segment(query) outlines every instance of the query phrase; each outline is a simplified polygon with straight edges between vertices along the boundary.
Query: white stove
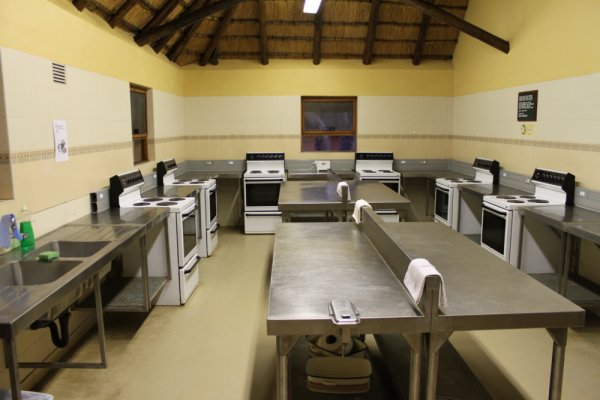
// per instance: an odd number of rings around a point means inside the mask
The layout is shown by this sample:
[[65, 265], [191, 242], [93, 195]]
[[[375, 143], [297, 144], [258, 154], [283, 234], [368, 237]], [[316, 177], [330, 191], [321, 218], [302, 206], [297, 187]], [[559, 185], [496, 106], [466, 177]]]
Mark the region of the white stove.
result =
[[[499, 180], [499, 171], [500, 167], [498, 161], [480, 158], [476, 158], [473, 164], [473, 168], [475, 171], [475, 178], [457, 178], [453, 179], [445, 178], [436, 178], [434, 216], [435, 221], [446, 224], [454, 230], [459, 231], [460, 199], [460, 191], [457, 189], [462, 186], [479, 184], [488, 185], [498, 184]], [[474, 221], [464, 224], [467, 226], [473, 225]], [[461, 232], [465, 234], [471, 232]]]
[[277, 226], [281, 221], [281, 213], [278, 208], [278, 202], [281, 183], [286, 181], [285, 166], [285, 153], [246, 153], [246, 171], [243, 175], [244, 191], [244, 230], [246, 234], [274, 233]]
[[[355, 153], [355, 163], [354, 167], [356, 174], [356, 179], [360, 181], [372, 181], [382, 183], [399, 194], [401, 193], [401, 174], [393, 169], [393, 162], [394, 158], [392, 153], [372, 152], [374, 153]], [[391, 210], [375, 209], [376, 213], [386, 222], [399, 222], [399, 213], [395, 210]]]
[[523, 219], [518, 210], [527, 207], [537, 207], [563, 205], [574, 205], [575, 177], [570, 173], [536, 168], [530, 181], [535, 185], [534, 193], [530, 195], [488, 195], [483, 197], [481, 235], [481, 243], [482, 247], [513, 265], [529, 273], [556, 272], [556, 259], [561, 248], [561, 244], [556, 242], [558, 236], [546, 228], [539, 226], [529, 226], [523, 223]]
[[[149, 276], [165, 276], [165, 265], [170, 269], [166, 272], [170, 278], [165, 285], [158, 298], [156, 305], [180, 305], [185, 303], [193, 291], [198, 286], [199, 278], [198, 265], [199, 261], [197, 236], [198, 226], [198, 211], [195, 198], [191, 197], [141, 197], [141, 188], [145, 182], [140, 170], [136, 170], [116, 175], [110, 178], [110, 187], [109, 191], [111, 208], [164, 208], [169, 210], [169, 215], [167, 219], [167, 230], [154, 233], [148, 233], [146, 239], [148, 271]], [[137, 262], [126, 263], [124, 270], [125, 276], [137, 276], [142, 274]]]
[[211, 256], [218, 243], [218, 233], [219, 225], [217, 219], [217, 185], [216, 180], [211, 178], [205, 179], [184, 179], [175, 177], [175, 173], [177, 166], [175, 159], [161, 161], [157, 165], [157, 182], [158, 186], [192, 186], [196, 188], [196, 202], [199, 206], [199, 224], [198, 247], [198, 253], [200, 257], [206, 257]]

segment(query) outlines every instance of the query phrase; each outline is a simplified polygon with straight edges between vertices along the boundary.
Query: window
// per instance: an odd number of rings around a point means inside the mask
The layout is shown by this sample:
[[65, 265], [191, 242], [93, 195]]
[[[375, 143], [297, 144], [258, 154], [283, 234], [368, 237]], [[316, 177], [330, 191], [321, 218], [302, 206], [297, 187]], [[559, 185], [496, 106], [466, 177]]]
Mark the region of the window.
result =
[[148, 155], [148, 130], [147, 107], [147, 89], [139, 86], [131, 85], [130, 90], [131, 110], [132, 130], [133, 148], [134, 164], [140, 163], [149, 160]]
[[301, 100], [302, 108], [302, 138], [301, 151], [306, 152], [318, 151], [351, 152], [356, 151], [356, 97], [311, 97], [303, 96]]

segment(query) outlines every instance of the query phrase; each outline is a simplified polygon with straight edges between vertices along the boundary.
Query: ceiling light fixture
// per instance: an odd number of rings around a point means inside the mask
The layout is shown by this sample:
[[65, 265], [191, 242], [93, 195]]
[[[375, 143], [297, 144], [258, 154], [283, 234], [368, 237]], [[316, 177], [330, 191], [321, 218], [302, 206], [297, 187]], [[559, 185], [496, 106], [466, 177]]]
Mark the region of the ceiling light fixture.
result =
[[303, 10], [304, 13], [316, 14], [320, 6], [321, 2], [321, 0], [305, 0]]

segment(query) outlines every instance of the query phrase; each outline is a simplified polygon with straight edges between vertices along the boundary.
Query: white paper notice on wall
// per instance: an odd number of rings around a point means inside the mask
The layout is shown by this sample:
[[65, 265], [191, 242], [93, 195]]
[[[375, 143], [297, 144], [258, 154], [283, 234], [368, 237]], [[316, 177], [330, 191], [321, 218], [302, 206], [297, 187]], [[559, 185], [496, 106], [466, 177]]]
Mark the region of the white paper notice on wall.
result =
[[55, 147], [55, 158], [56, 162], [63, 162], [69, 160], [69, 151], [68, 142], [67, 125], [65, 120], [53, 120], [54, 139]]

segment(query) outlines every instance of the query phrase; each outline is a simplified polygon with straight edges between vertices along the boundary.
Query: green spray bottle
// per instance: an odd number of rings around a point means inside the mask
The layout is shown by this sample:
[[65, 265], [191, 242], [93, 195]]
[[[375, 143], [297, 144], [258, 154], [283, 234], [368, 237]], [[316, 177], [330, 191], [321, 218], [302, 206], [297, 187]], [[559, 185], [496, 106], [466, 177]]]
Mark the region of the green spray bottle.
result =
[[31, 220], [31, 212], [26, 205], [23, 205], [20, 216], [20, 231], [22, 236], [21, 245], [21, 251], [23, 254], [27, 253], [31, 251], [35, 248], [35, 238]]

